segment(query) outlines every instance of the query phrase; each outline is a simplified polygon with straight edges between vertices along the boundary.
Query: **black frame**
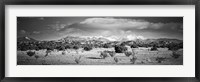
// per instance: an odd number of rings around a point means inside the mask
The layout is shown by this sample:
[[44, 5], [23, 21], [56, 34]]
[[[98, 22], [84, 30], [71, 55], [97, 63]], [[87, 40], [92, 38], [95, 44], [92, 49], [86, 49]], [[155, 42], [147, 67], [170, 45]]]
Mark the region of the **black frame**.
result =
[[[0, 53], [0, 77], [1, 81], [6, 82], [28, 82], [26, 81], [35, 82], [41, 81], [52, 82], [56, 81], [63, 82], [67, 81], [82, 82], [82, 81], [89, 82], [95, 81], [100, 82], [107, 82], [114, 81], [121, 82], [119, 81], [130, 82], [134, 81], [141, 82], [158, 82], [162, 81], [173, 82], [200, 82], [200, 61], [199, 50], [198, 50], [200, 46], [199, 47], [200, 39], [199, 37], [200, 33], [200, 29], [198, 28], [200, 24], [199, 20], [200, 12], [200, 1], [198, 0], [0, 0], [0, 27]], [[5, 31], [5, 5], [195, 5], [195, 33], [196, 31], [195, 38], [195, 77], [97, 77], [93, 78], [73, 77], [69, 78], [69, 77], [66, 78], [62, 77], [58, 78], [54, 77], [53, 78], [45, 77], [41, 78], [37, 77], [18, 77], [20, 78], [14, 77], [5, 77]]]

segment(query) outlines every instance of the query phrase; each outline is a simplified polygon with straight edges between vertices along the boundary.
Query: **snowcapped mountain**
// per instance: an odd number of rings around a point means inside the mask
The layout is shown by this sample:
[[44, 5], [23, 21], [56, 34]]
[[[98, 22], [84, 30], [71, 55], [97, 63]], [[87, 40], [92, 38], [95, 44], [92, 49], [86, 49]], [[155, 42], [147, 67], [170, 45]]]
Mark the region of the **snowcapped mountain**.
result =
[[[146, 42], [144, 43], [157, 42], [163, 41], [166, 42], [173, 42], [178, 43], [183, 42], [182, 40], [174, 39], [163, 38], [155, 39], [146, 39], [145, 37], [145, 39], [142, 37], [143, 38], [139, 37], [131, 38], [131, 39], [126, 37], [120, 38], [115, 37], [111, 37], [95, 36], [65, 36], [67, 37], [58, 40], [54, 40], [54, 41], [59, 42], [69, 42], [76, 41], [85, 42], [89, 41], [102, 42], [108, 42], [117, 41], [121, 41], [125, 42], [127, 41]], [[17, 40], [19, 42], [35, 42], [38, 41], [34, 39], [29, 37], [18, 37]]]
[[84, 41], [82, 42], [87, 41], [107, 41], [105, 42], [110, 41], [108, 39], [101, 37], [94, 37], [80, 36], [68, 36], [64, 38], [57, 40], [60, 42], [64, 42], [77, 41]]
[[34, 39], [26, 36], [27, 37], [19, 37], [18, 36], [17, 41], [22, 42], [29, 42], [27, 41], [32, 42], [38, 41]]
[[179, 42], [182, 40], [172, 39], [163, 38], [157, 39], [148, 39], [141, 36], [134, 36], [122, 37], [118, 38], [120, 37], [110, 37], [96, 36], [67, 36], [63, 38], [56, 41], [60, 42], [64, 42], [75, 41], [84, 41], [82, 42], [87, 41], [100, 41], [104, 42], [117, 41], [138, 41], [149, 42], [162, 41]]

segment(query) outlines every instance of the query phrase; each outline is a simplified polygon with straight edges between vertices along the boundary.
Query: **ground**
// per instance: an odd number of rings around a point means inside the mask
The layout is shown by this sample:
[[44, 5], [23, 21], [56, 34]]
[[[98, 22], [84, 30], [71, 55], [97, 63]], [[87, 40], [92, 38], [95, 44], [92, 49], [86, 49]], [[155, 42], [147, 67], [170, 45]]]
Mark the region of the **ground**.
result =
[[[164, 48], [159, 48], [158, 51], [156, 51], [142, 50], [137, 48], [133, 49], [129, 48], [128, 50], [130, 51], [135, 50], [133, 51], [138, 53], [134, 55], [137, 57], [137, 58], [134, 64], [130, 61], [131, 57], [127, 57], [124, 53], [115, 53], [117, 54], [113, 57], [108, 57], [104, 59], [103, 60], [100, 56], [100, 51], [108, 50], [110, 51], [114, 51], [114, 48], [94, 48], [90, 51], [84, 51], [81, 49], [77, 50], [73, 50], [73, 49], [65, 51], [65, 53], [63, 56], [63, 51], [52, 51], [49, 55], [45, 57], [46, 53], [46, 50], [44, 50], [34, 51], [37, 53], [33, 56], [28, 56], [26, 52], [28, 51], [17, 51], [17, 65], [183, 65], [183, 51], [184, 50], [180, 49], [176, 52], [181, 56], [177, 58], [172, 57], [172, 51], [168, 50]], [[156, 59], [159, 58], [164, 59], [160, 62]], [[115, 58], [119, 59], [118, 60], [118, 62], [115, 61]]]

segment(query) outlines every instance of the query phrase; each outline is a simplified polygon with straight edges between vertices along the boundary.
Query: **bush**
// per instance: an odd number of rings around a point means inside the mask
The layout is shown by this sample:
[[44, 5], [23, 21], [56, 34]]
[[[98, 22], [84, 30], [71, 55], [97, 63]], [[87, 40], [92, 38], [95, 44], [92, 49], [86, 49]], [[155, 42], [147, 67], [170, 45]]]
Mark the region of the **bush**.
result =
[[70, 49], [74, 46], [70, 45], [67, 45], [66, 44], [65, 49]]
[[138, 48], [138, 46], [136, 45], [132, 45], [129, 47], [134, 48]]
[[127, 44], [124, 42], [119, 45], [121, 46], [125, 46]]
[[28, 50], [27, 55], [31, 57], [31, 56], [35, 55], [35, 52], [31, 51], [29, 51]]
[[135, 55], [133, 54], [135, 53], [128, 51], [124, 53], [127, 57], [132, 56], [130, 55]]
[[93, 49], [91, 48], [93, 47], [88, 46], [84, 47], [85, 52], [86, 51], [89, 51]]
[[54, 49], [50, 47], [46, 49], [49, 50], [53, 51]]
[[103, 48], [110, 48], [113, 47], [109, 44], [105, 44], [104, 43]]
[[114, 57], [114, 60], [117, 64], [119, 61], [120, 60], [116, 57]]
[[75, 45], [74, 47], [73, 45], [73, 49], [77, 50], [78, 48], [79, 50], [79, 47]]
[[116, 51], [106, 51], [108, 50], [104, 51], [104, 52], [108, 53], [111, 57], [114, 57], [116, 53], [114, 52]]
[[176, 59], [180, 57], [182, 55], [180, 54], [179, 54], [175, 51], [172, 52], [172, 57]]
[[167, 46], [169, 50], [175, 51], [180, 49], [183, 48], [183, 43], [171, 43]]
[[137, 57], [135, 55], [131, 57], [130, 62], [133, 64], [135, 64], [135, 62], [137, 59]]
[[100, 57], [104, 59], [107, 57], [109, 57], [109, 53], [108, 53], [104, 51], [105, 52], [101, 52]]
[[47, 57], [51, 52], [51, 50], [46, 50], [46, 54], [45, 57]]
[[123, 46], [115, 46], [115, 52], [118, 53], [125, 53], [123, 52], [127, 51], [127, 47]]
[[78, 65], [81, 61], [81, 56], [77, 57], [75, 57], [74, 60]]
[[157, 47], [155, 46], [154, 45], [151, 49], [151, 51], [157, 51]]
[[162, 63], [162, 61], [166, 60], [166, 57], [156, 57], [156, 61], [159, 63]]
[[59, 46], [57, 47], [56, 48], [56, 49], [61, 51], [66, 49], [65, 48], [64, 46]]
[[117, 54], [113, 51], [109, 51], [111, 52], [107, 52], [109, 53], [111, 57], [113, 57]]
[[26, 47], [20, 47], [20, 49], [18, 50], [25, 51], [29, 49], [30, 48]]
[[64, 51], [63, 50], [62, 55], [66, 55], [66, 51]]
[[168, 46], [168, 49], [174, 51], [178, 50], [179, 49], [181, 48], [177, 45], [178, 46]]

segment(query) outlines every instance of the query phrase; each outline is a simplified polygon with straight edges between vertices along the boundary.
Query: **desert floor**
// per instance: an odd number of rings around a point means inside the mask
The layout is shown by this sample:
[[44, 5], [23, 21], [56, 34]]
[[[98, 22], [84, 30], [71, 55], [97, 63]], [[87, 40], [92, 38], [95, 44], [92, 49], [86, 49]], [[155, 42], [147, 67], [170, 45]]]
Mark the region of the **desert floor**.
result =
[[[73, 50], [69, 50], [65, 51], [67, 53], [63, 55], [62, 52], [64, 51], [52, 51], [49, 55], [45, 57], [46, 53], [46, 50], [44, 50], [34, 51], [37, 53], [33, 56], [29, 56], [25, 53], [28, 51], [17, 51], [17, 65], [183, 65], [183, 50], [181, 49], [178, 50], [177, 53], [182, 55], [178, 58], [176, 58], [176, 59], [171, 56], [172, 55], [172, 51], [164, 49], [165, 48], [158, 48], [158, 51], [152, 51], [136, 49], [133, 49], [133, 50], [138, 53], [135, 56], [137, 57], [137, 61], [136, 59], [135, 63], [130, 62], [130, 57], [125, 56], [125, 54], [123, 53], [115, 53], [117, 54], [113, 57], [108, 57], [104, 59], [103, 60], [100, 56], [100, 51], [108, 50], [110, 51], [114, 51], [114, 48], [94, 48], [90, 51], [84, 51], [81, 49], [80, 49], [76, 51], [72, 49]], [[161, 57], [165, 58], [162, 62], [158, 62], [156, 59], [157, 57]], [[118, 59], [118, 62], [114, 61], [114, 57]], [[77, 64], [76, 59], [79, 59], [79, 61]], [[130, 51], [132, 50], [131, 48], [127, 49]]]

